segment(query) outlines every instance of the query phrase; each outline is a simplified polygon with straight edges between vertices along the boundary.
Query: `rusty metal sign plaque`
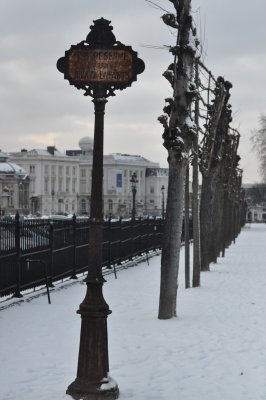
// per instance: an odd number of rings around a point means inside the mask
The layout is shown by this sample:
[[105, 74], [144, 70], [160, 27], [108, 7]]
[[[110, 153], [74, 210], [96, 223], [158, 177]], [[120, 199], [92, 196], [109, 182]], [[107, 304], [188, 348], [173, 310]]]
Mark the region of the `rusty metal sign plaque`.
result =
[[111, 50], [97, 49], [74, 49], [69, 56], [69, 75], [73, 80], [81, 82], [104, 82], [115, 83], [119, 82], [124, 83], [131, 81], [133, 74], [132, 68], [133, 66], [133, 56], [128, 50], [117, 50], [109, 49]]
[[136, 52], [130, 47], [118, 42], [112, 32], [112, 26], [110, 26], [110, 22], [102, 18], [95, 21], [85, 41], [72, 46], [65, 53], [65, 57], [60, 58], [57, 63], [58, 70], [64, 74], [64, 78], [68, 80], [70, 84], [80, 89], [85, 90], [85, 94], [94, 97], [99, 85], [103, 88], [107, 96], [115, 95], [114, 90], [118, 89], [122, 90], [131, 85], [133, 81], [137, 81], [137, 75], [143, 72], [145, 68], [144, 62], [138, 57]]

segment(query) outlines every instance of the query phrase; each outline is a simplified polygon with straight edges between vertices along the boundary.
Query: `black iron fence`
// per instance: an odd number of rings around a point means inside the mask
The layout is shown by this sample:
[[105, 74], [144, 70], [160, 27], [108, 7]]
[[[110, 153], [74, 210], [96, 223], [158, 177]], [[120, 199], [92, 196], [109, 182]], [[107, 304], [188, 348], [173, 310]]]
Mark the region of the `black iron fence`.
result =
[[[49, 285], [58, 280], [70, 277], [75, 279], [77, 274], [88, 270], [89, 231], [89, 220], [79, 219], [75, 217], [71, 220], [61, 220], [57, 221], [37, 219], [21, 221], [17, 213], [15, 220], [0, 219], [0, 297], [11, 295], [20, 297], [22, 291], [44, 285], [46, 278], [44, 272], [46, 270]], [[160, 248], [163, 234], [163, 219], [146, 219], [107, 221], [103, 224], [103, 241], [102, 245], [103, 257], [103, 267], [113, 267], [120, 264], [124, 261]]]

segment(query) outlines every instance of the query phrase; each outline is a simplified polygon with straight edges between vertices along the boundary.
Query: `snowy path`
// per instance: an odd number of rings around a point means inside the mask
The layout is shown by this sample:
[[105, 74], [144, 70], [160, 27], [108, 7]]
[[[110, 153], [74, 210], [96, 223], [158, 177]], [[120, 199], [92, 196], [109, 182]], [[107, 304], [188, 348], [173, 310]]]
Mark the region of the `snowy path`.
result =
[[[237, 239], [236, 244], [231, 246], [224, 259], [220, 258], [217, 265], [212, 265], [211, 272], [202, 273], [201, 288], [184, 290], [183, 264], [181, 260], [180, 283], [178, 295], [178, 318], [168, 321], [158, 321], [157, 316], [159, 289], [160, 257], [154, 257], [148, 266], [144, 263], [134, 268], [119, 272], [117, 281], [113, 275], [108, 276], [104, 289], [105, 297], [113, 312], [108, 320], [109, 340], [110, 374], [118, 382], [121, 400], [266, 400], [266, 228], [265, 224], [246, 226]], [[69, 383], [75, 378], [79, 339], [80, 321], [75, 312], [85, 293], [85, 285], [76, 283], [51, 292], [52, 305], [48, 305], [46, 296], [42, 296], [7, 309], [0, 311], [0, 400], [71, 400], [64, 393]]]

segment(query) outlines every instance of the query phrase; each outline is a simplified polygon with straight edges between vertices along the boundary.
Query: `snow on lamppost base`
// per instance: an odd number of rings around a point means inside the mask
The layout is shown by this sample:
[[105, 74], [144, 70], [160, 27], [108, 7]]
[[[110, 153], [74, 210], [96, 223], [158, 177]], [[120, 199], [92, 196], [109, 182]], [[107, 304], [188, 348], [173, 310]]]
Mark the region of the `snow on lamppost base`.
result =
[[75, 400], [116, 400], [119, 396], [119, 391], [118, 387], [117, 382], [108, 375], [107, 377], [102, 379], [100, 383], [94, 382], [89, 382], [89, 383], [85, 380], [78, 378], [69, 386], [66, 393], [70, 395]]
[[[106, 399], [113, 400], [118, 398], [119, 392], [117, 384], [109, 375], [108, 344], [107, 318], [111, 311], [103, 296], [102, 287], [105, 280], [102, 276], [96, 275], [88, 275], [85, 280], [87, 287], [87, 293], [77, 312], [81, 317], [81, 323], [80, 344], [77, 373], [76, 379], [69, 386], [66, 393], [70, 395], [76, 400], [99, 400]], [[97, 229], [100, 231], [100, 226], [90, 227], [94, 229], [92, 240], [92, 246], [97, 244], [93, 242], [100, 232], [97, 235]]]

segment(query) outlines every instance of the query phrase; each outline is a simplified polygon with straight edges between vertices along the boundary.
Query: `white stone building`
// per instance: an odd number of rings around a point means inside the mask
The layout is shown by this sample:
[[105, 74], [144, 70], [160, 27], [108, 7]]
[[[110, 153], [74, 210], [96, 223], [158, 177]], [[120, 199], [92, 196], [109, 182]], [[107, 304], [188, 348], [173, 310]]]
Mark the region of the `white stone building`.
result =
[[[122, 217], [130, 217], [132, 213], [133, 201], [132, 186], [131, 179], [134, 172], [137, 178], [135, 203], [137, 216], [152, 215], [162, 215], [162, 197], [165, 196], [165, 202], [166, 198], [168, 181], [168, 169], [161, 169], [158, 163], [152, 162], [139, 155], [121, 154], [116, 153], [114, 154], [104, 155], [103, 198], [103, 208], [105, 216]], [[93, 140], [86, 136], [79, 141], [80, 150], [71, 150], [67, 151], [68, 156], [80, 156], [80, 184], [78, 213], [83, 214], [90, 214], [91, 186], [92, 164]], [[164, 192], [162, 195], [161, 186], [165, 188]], [[153, 174], [147, 171], [157, 171]]]
[[17, 153], [10, 153], [10, 159], [17, 163], [26, 171], [30, 178], [30, 186], [29, 190], [30, 204], [30, 211], [33, 215], [37, 213], [42, 214], [74, 213], [77, 209], [77, 197], [79, 181], [79, 157], [69, 157], [52, 146], [45, 150], [41, 149], [35, 149], [28, 151], [24, 149]]
[[29, 214], [29, 185], [30, 181], [29, 177], [26, 172], [21, 166], [9, 161], [7, 154], [0, 152], [0, 216], [10, 214], [15, 214], [16, 210], [23, 214]]
[[263, 204], [251, 205], [248, 207], [246, 220], [249, 222], [266, 222], [266, 203], [261, 203]]
[[[30, 212], [44, 214], [73, 213], [86, 215], [90, 214], [91, 191], [93, 140], [86, 136], [79, 141], [80, 150], [68, 150], [65, 154], [51, 146], [44, 150], [35, 149], [30, 151], [23, 150], [17, 153], [11, 153], [10, 158], [24, 169], [30, 175]], [[136, 176], [136, 196], [135, 200], [136, 210], [136, 216], [143, 216], [147, 215], [158, 216], [162, 215], [163, 202], [165, 209], [166, 204], [168, 177], [168, 169], [160, 168], [158, 163], [152, 162], [139, 155], [119, 154], [104, 155], [103, 200], [103, 208], [104, 216], [123, 217], [130, 217], [132, 213], [133, 199], [131, 178], [134, 172]]]
[[166, 207], [167, 194], [168, 182], [168, 169], [164, 168], [150, 168], [150, 167], [146, 169], [146, 213], [149, 215], [158, 216], [164, 214]]

